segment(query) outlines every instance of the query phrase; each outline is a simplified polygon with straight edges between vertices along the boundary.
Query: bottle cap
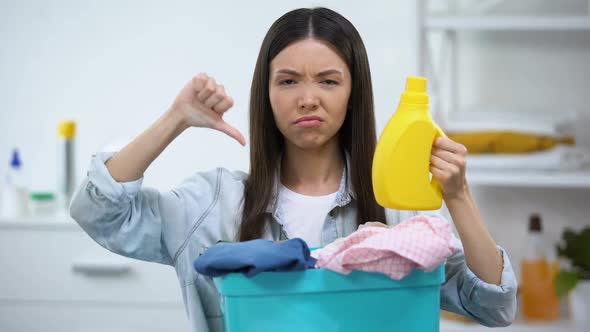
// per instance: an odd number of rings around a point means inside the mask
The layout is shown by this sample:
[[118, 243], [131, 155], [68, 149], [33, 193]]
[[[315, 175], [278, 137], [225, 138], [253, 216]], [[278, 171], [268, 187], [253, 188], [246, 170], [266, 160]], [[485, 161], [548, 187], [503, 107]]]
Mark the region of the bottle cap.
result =
[[66, 120], [68, 121], [63, 121], [59, 123], [58, 128], [58, 136], [63, 137], [61, 138], [69, 139], [74, 137], [76, 132], [76, 124], [74, 121]]
[[529, 231], [532, 232], [541, 232], [542, 230], [541, 218], [540, 217], [538, 214], [532, 214], [529, 218]]
[[402, 93], [401, 102], [405, 103], [420, 104], [429, 104], [429, 98], [426, 92], [427, 79], [423, 77], [413, 76], [409, 76], [406, 80], [406, 84], [405, 91]]
[[15, 148], [13, 151], [11, 160], [10, 165], [13, 169], [19, 169], [22, 165], [18, 149]]
[[51, 192], [34, 192], [30, 194], [31, 198], [31, 199], [35, 201], [49, 201], [54, 199], [54, 194]]
[[426, 82], [427, 82], [426, 78], [422, 77], [414, 76], [408, 76], [406, 82], [406, 86], [405, 90], [407, 91], [416, 92], [426, 92]]

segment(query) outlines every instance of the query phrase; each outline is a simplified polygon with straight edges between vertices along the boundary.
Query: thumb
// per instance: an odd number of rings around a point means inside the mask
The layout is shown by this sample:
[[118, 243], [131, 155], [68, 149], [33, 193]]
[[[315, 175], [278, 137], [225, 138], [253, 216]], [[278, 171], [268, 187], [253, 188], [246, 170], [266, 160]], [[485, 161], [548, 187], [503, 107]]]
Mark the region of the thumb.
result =
[[244, 137], [239, 130], [235, 128], [224, 121], [222, 119], [220, 122], [215, 125], [215, 129], [224, 133], [238, 141], [242, 146], [246, 146], [246, 142]]

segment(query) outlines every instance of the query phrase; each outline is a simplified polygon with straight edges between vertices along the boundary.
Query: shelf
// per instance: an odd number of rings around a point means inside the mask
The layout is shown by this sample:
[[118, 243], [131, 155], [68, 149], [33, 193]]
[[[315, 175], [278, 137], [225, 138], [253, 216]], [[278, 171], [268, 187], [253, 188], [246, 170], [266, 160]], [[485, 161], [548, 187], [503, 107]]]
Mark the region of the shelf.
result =
[[509, 31], [517, 30], [546, 31], [553, 31], [590, 30], [590, 16], [488, 16], [478, 17], [456, 16], [442, 16], [438, 17], [427, 17], [424, 24], [427, 30], [494, 30], [498, 31], [502, 30]]
[[549, 188], [585, 188], [590, 189], [590, 171], [555, 172], [511, 171], [497, 171], [467, 170], [467, 177], [470, 184], [475, 185], [498, 186], [527, 187], [533, 187], [538, 188], [542, 187]]
[[80, 231], [81, 229], [75, 221], [70, 217], [64, 214], [55, 214], [57, 215], [45, 216], [30, 216], [14, 218], [0, 218], [0, 230], [7, 229], [26, 229], [49, 230], [65, 230]]
[[[566, 320], [562, 320], [557, 322], [539, 323], [529, 323], [518, 321], [507, 327], [501, 329], [502, 331], [511, 332], [550, 332], [554, 331], [573, 332], [578, 332], [587, 331], [587, 326], [584, 324], [577, 324], [571, 321]], [[473, 323], [468, 323], [458, 322], [441, 319], [440, 324], [440, 331], [445, 332], [490, 331], [490, 328]]]

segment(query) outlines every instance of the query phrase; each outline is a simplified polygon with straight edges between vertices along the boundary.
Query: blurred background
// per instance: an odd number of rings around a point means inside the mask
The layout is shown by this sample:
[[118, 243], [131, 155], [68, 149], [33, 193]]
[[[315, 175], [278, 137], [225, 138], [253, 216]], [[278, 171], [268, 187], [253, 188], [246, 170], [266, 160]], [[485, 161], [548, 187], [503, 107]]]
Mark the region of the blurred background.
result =
[[[153, 331], [166, 326], [189, 330], [173, 268], [115, 257], [93, 243], [65, 214], [59, 202], [65, 177], [78, 184], [83, 178], [93, 152], [119, 149], [155, 121], [168, 108], [183, 85], [198, 72], [205, 72], [222, 82], [236, 103], [225, 119], [247, 136], [249, 88], [260, 43], [271, 24], [285, 12], [300, 7], [325, 6], [340, 12], [356, 26], [365, 42], [371, 67], [379, 133], [395, 110], [408, 75], [427, 76], [433, 116], [450, 137], [468, 146], [467, 177], [484, 218], [495, 240], [509, 252], [517, 276], [525, 283], [552, 290], [556, 282], [527, 270], [532, 244], [540, 241], [550, 267], [560, 253], [561, 284], [565, 296], [543, 300], [553, 311], [531, 320], [520, 307], [517, 320], [507, 331], [580, 331], [590, 325], [589, 257], [589, 235], [580, 231], [590, 226], [590, 6], [588, 0], [454, 1], [239, 1], [146, 1], [0, 0], [0, 178], [4, 187], [0, 203], [0, 329], [4, 331]], [[190, 129], [173, 142], [145, 173], [144, 185], [167, 191], [192, 173], [220, 166], [247, 171], [249, 151], [225, 135], [212, 130]], [[455, 331], [486, 329], [445, 313], [440, 330]], [[20, 198], [11, 196], [17, 177], [19, 188], [26, 189], [26, 206], [19, 210], [6, 208]], [[60, 137], [57, 126], [64, 120], [75, 121], [75, 133], [62, 126]], [[565, 230], [571, 230], [569, 241], [562, 240]]]

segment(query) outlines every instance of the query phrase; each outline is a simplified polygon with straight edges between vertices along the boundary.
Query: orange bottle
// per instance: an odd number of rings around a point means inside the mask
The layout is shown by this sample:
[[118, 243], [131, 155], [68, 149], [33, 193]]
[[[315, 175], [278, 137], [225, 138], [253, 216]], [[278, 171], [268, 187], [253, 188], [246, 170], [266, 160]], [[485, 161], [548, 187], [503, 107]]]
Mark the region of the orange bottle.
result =
[[545, 247], [542, 237], [542, 230], [541, 219], [539, 215], [534, 214], [530, 217], [529, 224], [529, 235], [527, 252], [521, 263], [521, 281], [522, 311], [524, 319], [529, 320], [556, 320], [560, 318], [560, 301], [554, 290], [554, 279], [559, 269], [558, 263], [549, 261], [545, 254]]

